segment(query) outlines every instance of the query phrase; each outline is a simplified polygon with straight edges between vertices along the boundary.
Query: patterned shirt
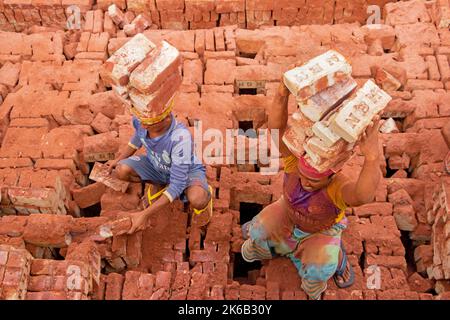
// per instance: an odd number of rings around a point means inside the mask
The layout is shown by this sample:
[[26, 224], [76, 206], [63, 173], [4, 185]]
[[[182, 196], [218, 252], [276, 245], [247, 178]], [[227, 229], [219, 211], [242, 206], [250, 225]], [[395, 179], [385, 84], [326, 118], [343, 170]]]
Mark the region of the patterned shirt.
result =
[[154, 138], [148, 137], [147, 130], [143, 128], [137, 118], [133, 117], [132, 123], [135, 130], [135, 133], [128, 144], [135, 149], [145, 146], [147, 156], [153, 166], [160, 174], [161, 178], [165, 183], [169, 183], [168, 189], [163, 193], [168, 197], [171, 202], [180, 196], [187, 186], [188, 173], [192, 170], [198, 169], [205, 170], [202, 164], [194, 154], [194, 146], [192, 137], [190, 131], [181, 123], [177, 122], [173, 115], [171, 114], [172, 123], [169, 129], [161, 136]]

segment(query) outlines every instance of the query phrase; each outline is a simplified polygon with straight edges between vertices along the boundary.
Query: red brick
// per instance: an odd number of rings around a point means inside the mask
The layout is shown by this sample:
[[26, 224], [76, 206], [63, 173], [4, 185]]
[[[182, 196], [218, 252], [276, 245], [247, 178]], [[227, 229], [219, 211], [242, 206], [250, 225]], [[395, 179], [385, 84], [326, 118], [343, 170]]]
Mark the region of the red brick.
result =
[[185, 3], [186, 11], [197, 10], [201, 12], [207, 12], [214, 11], [215, 9], [215, 1], [213, 0], [185, 0]]
[[[0, 265], [3, 269], [4, 271], [4, 265], [5, 267], [8, 259], [8, 251], [0, 251]], [[3, 278], [3, 273], [0, 277], [1, 281]]]
[[257, 10], [264, 11], [269, 11], [274, 9], [274, 0], [247, 0], [246, 3], [246, 10], [251, 11]]
[[193, 272], [192, 275], [191, 285], [189, 289], [187, 299], [190, 300], [202, 300], [206, 298], [208, 282], [208, 278], [206, 274], [199, 273], [197, 272]]
[[121, 300], [122, 298], [122, 290], [124, 281], [124, 277], [122, 275], [115, 273], [111, 273], [107, 276], [106, 281], [105, 301], [106, 300]]
[[93, 33], [99, 33], [103, 32], [103, 11], [98, 9], [94, 11], [93, 20]]
[[17, 168], [32, 167], [33, 163], [30, 158], [1, 158], [0, 161], [0, 168]]
[[99, 229], [99, 233], [102, 238], [108, 238], [114, 236], [119, 236], [125, 234], [130, 230], [131, 226], [131, 221], [130, 217], [125, 216], [120, 218], [119, 218], [102, 225]]
[[220, 28], [216, 28], [215, 30], [214, 28], [215, 46], [216, 51], [225, 51], [226, 49], [225, 45], [224, 30]]
[[15, 127], [22, 127], [33, 128], [44, 127], [49, 128], [49, 122], [47, 119], [43, 118], [17, 118], [11, 120], [10, 126]]
[[419, 274], [417, 273], [413, 273], [408, 279], [409, 285], [411, 289], [412, 290], [418, 292], [424, 293], [429, 291], [433, 289], [433, 285], [432, 281], [429, 280], [424, 278]]
[[19, 63], [15, 64], [8, 62], [6, 62], [0, 69], [0, 83], [9, 87], [12, 88], [15, 86], [19, 78], [19, 74], [20, 72], [21, 66]]
[[203, 54], [205, 51], [205, 30], [196, 30], [195, 33], [195, 43], [194, 41], [195, 52], [199, 54], [199, 55], [203, 55]]
[[63, 276], [55, 276], [55, 277], [43, 275], [41, 276], [34, 276], [30, 277], [28, 285], [28, 291], [64, 291], [66, 288], [66, 278]]
[[235, 53], [231, 51], [206, 51], [204, 54], [204, 61], [208, 61], [209, 59], [220, 60], [231, 60], [236, 61], [237, 59]]
[[105, 13], [104, 20], [103, 28], [105, 32], [106, 32], [112, 37], [116, 36], [117, 32], [117, 28], [114, 23], [110, 17], [107, 13]]
[[7, 192], [8, 192], [8, 197], [12, 203], [16, 206], [28, 206], [40, 208], [47, 208], [55, 211], [52, 213], [57, 213], [58, 207], [58, 196], [54, 189], [45, 188], [28, 188], [10, 187]]
[[75, 201], [78, 206], [83, 209], [99, 203], [102, 195], [103, 195], [107, 187], [101, 183], [97, 182], [91, 185], [78, 189], [73, 189], [72, 194]]
[[161, 271], [156, 274], [155, 284], [155, 288], [157, 289], [161, 288], [168, 289], [170, 288], [171, 278], [171, 274], [168, 272]]
[[406, 270], [406, 262], [404, 257], [400, 256], [384, 256], [371, 254], [366, 257], [365, 264], [367, 266], [374, 265], [381, 266], [389, 268], [397, 268], [402, 270]]
[[94, 286], [92, 296], [92, 300], [103, 300], [105, 299], [106, 281], [106, 276], [102, 274], [100, 277], [100, 282], [97, 286], [97, 284], [94, 284]]
[[[155, 49], [155, 45], [147, 38], [141, 34], [138, 34], [129, 41], [127, 42], [108, 59], [104, 65], [100, 75], [107, 84], [124, 85], [128, 84], [130, 73], [146, 58], [147, 54]], [[141, 48], [137, 52], [136, 48]], [[125, 59], [124, 57], [128, 57], [130, 59]], [[134, 55], [130, 55], [132, 51]]]
[[431, 55], [432, 56], [426, 56], [425, 59], [428, 69], [428, 76], [429, 80], [440, 80], [441, 78], [441, 76], [439, 72], [437, 61], [435, 56]]
[[409, 169], [410, 163], [410, 157], [406, 154], [405, 153], [400, 156], [401, 155], [395, 155], [390, 157], [388, 162], [389, 168], [394, 170]]
[[77, 156], [77, 151], [82, 149], [83, 138], [83, 134], [81, 130], [77, 128], [68, 128], [60, 127], [52, 130], [47, 134], [43, 137], [42, 142], [42, 147], [41, 147], [44, 158], [58, 158], [75, 159]]
[[84, 160], [87, 162], [104, 161], [111, 160], [115, 158], [115, 154], [118, 150], [119, 146], [119, 142], [116, 131], [112, 131], [104, 133], [85, 137], [83, 140], [84, 144], [83, 148], [83, 152]]
[[184, 0], [156, 0], [156, 6], [159, 11], [164, 10], [171, 10], [184, 9], [184, 4], [185, 6]]
[[[143, 232], [136, 232], [128, 236], [127, 243], [126, 255], [124, 259], [127, 264], [129, 268], [137, 267], [141, 261], [142, 257], [142, 242]], [[130, 225], [128, 229], [131, 227]]]
[[123, 234], [125, 235], [121, 235], [113, 237], [112, 240], [111, 250], [114, 256], [118, 256], [122, 257], [126, 256], [127, 240], [127, 235]]
[[194, 84], [199, 86], [203, 84], [203, 65], [201, 61], [202, 60], [196, 59], [198, 60], [188, 60], [184, 61], [183, 68], [183, 83], [184, 85], [189, 84]]
[[98, 133], [104, 133], [110, 131], [110, 127], [112, 122], [111, 119], [104, 115], [103, 113], [99, 112], [95, 117], [91, 123], [92, 128]]
[[[181, 62], [179, 53], [175, 48], [164, 42], [162, 46], [150, 53], [150, 54], [132, 73], [130, 79], [130, 84], [142, 93], [149, 94], [155, 92], [168, 76], [177, 71]], [[167, 58], [164, 64], [159, 64], [155, 65], [166, 54]], [[158, 66], [156, 71], [152, 68]], [[148, 78], [151, 73], [152, 77]]]
[[6, 235], [10, 237], [19, 237], [23, 234], [25, 226], [27, 222], [27, 217], [17, 216], [5, 216], [1, 218], [0, 230], [0, 234], [2, 235]]
[[[141, 295], [141, 291], [139, 285], [139, 280], [141, 276], [141, 272], [132, 271], [128, 271], [125, 275], [125, 279], [122, 296], [123, 300], [137, 300], [139, 299]], [[150, 295], [148, 296], [148, 300], [151, 296], [152, 290], [153, 285], [149, 290]]]
[[223, 13], [240, 12], [244, 12], [245, 10], [245, 0], [223, 0], [219, 1], [216, 1], [216, 9], [215, 9], [217, 13]]
[[94, 117], [90, 110], [89, 106], [86, 104], [81, 105], [75, 102], [71, 103], [68, 103], [64, 108], [64, 117], [72, 124], [82, 124], [89, 125], [92, 121]]
[[35, 164], [35, 168], [39, 169], [60, 170], [68, 169], [73, 173], [75, 174], [77, 170], [76, 166], [73, 160], [71, 159], [38, 159]]
[[38, 215], [30, 215], [24, 231], [23, 237], [26, 242], [29, 243], [40, 246], [51, 247], [56, 247], [60, 248], [65, 247], [71, 243], [70, 224], [72, 220], [72, 216], [58, 216], [50, 214], [40, 214]]
[[89, 271], [90, 276], [98, 285], [100, 281], [101, 263], [101, 257], [100, 252], [96, 243], [90, 240], [86, 240], [81, 243], [74, 243], [69, 246], [67, 252], [66, 257], [66, 261], [75, 261], [84, 263], [87, 267]]
[[65, 292], [59, 291], [50, 292], [48, 291], [44, 291], [40, 292], [27, 292], [26, 296], [26, 300], [67, 300], [67, 296]]
[[[105, 196], [124, 197], [120, 200], [126, 202], [124, 203], [117, 202], [121, 205], [119, 207], [123, 208], [122, 205], [128, 205], [130, 200], [127, 200], [127, 196], [131, 196], [129, 195], [120, 194], [120, 192], [125, 193], [130, 183], [113, 177], [107, 172], [107, 168], [100, 163], [96, 163], [93, 168], [89, 177], [91, 180], [104, 183], [108, 187], [113, 189], [117, 193], [108, 195], [108, 191], [102, 198], [102, 208], [106, 210], [107, 204], [106, 205], [107, 200], [105, 198], [105, 204], [104, 201]], [[108, 201], [112, 201], [114, 199], [108, 199]], [[133, 203], [132, 205], [137, 205], [137, 203]], [[120, 199], [115, 199], [118, 201]]]
[[403, 189], [401, 189], [389, 194], [388, 198], [390, 203], [391, 203], [394, 205], [406, 205], [414, 203], [410, 195]]
[[212, 29], [207, 29], [209, 30], [205, 30], [205, 50], [208, 51], [215, 51], [215, 46], [214, 33]]
[[124, 13], [120, 9], [116, 4], [113, 4], [108, 7], [108, 15], [117, 26], [123, 26], [123, 24], [125, 17]]
[[375, 203], [368, 204], [358, 207], [353, 208], [354, 215], [361, 217], [365, 217], [373, 215], [384, 215], [382, 216], [392, 215], [392, 211], [393, 207], [391, 203], [388, 203], [379, 202]]
[[236, 66], [235, 61], [229, 60], [211, 60], [211, 59], [207, 61], [205, 76], [205, 84], [221, 85], [226, 84], [233, 84], [235, 80]]
[[116, 115], [123, 114], [124, 110], [125, 110], [123, 102], [117, 96], [113, 91], [107, 91], [105, 92], [99, 93], [92, 95], [89, 99], [89, 106], [91, 111], [96, 115], [100, 112], [112, 120]]
[[399, 289], [390, 289], [392, 290], [387, 290], [382, 292], [378, 292], [377, 295], [378, 300], [417, 300], [420, 298], [419, 297], [418, 293], [410, 291], [406, 291]]
[[0, 151], [0, 157], [30, 157], [34, 159], [41, 158], [41, 152], [39, 149], [40, 144], [44, 136], [47, 132], [47, 128], [9, 128], [6, 132]]
[[174, 96], [182, 82], [182, 78], [179, 72], [177, 71], [171, 74], [160, 87], [157, 91], [150, 95], [143, 94], [133, 88], [130, 92], [130, 97], [133, 104], [139, 114], [144, 117], [148, 118], [152, 118], [156, 116], [161, 114], [166, 108], [169, 102]]
[[442, 82], [446, 82], [450, 80], [450, 63], [448, 57], [444, 55], [438, 55], [437, 58], [437, 63], [439, 67], [440, 75], [441, 75], [440, 79]]
[[105, 53], [107, 50], [108, 43], [110, 36], [107, 32], [101, 32], [103, 33], [93, 34], [91, 35], [88, 44], [86, 52], [87, 51], [92, 52], [96, 52]]
[[405, 90], [411, 91], [418, 90], [430, 90], [443, 89], [444, 87], [443, 83], [439, 81], [431, 80], [425, 80], [409, 79], [406, 85]]

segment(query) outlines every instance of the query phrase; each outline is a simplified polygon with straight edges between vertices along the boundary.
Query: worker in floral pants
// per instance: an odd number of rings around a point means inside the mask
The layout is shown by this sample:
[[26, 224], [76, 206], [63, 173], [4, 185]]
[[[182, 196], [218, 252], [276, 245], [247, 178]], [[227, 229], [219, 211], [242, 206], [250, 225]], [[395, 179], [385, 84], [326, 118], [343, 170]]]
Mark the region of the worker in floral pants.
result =
[[[284, 157], [285, 171], [282, 198], [263, 209], [253, 220], [242, 226], [245, 241], [241, 249], [243, 258], [248, 262], [259, 260], [270, 259], [276, 256], [287, 256], [294, 264], [302, 280], [302, 288], [311, 299], [320, 299], [327, 286], [327, 281], [332, 277], [339, 288], [346, 288], [353, 284], [354, 274], [341, 241], [342, 232], [347, 228], [346, 206], [357, 206], [372, 202], [375, 196], [375, 192], [381, 177], [378, 133], [379, 129], [379, 117], [377, 117], [367, 129], [359, 142], [359, 148], [365, 159], [360, 175], [356, 181], [351, 181], [341, 172], [328, 171], [320, 173], [312, 167], [302, 158], [298, 159], [294, 157], [284, 143], [280, 141], [280, 151]], [[287, 125], [289, 92], [282, 80], [269, 115], [269, 128], [281, 130], [279, 135], [283, 135]]]

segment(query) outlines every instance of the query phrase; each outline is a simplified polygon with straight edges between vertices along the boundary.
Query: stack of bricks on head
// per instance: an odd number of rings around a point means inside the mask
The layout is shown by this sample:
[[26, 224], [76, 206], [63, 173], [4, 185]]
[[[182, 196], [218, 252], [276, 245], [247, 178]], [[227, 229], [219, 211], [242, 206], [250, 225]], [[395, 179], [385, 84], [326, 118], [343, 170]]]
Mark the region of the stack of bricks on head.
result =
[[[173, 100], [182, 82], [181, 69], [181, 56], [178, 50], [167, 42], [163, 41], [156, 45], [140, 32], [115, 52], [104, 64], [100, 74], [106, 86], [112, 87], [113, 91], [123, 102], [127, 106], [129, 111], [140, 119], [154, 119], [168, 114], [171, 110]], [[126, 192], [129, 184], [119, 180], [110, 175], [101, 163], [96, 163], [90, 176], [92, 180], [100, 182], [117, 191]]]
[[170, 102], [181, 84], [182, 80], [180, 69], [181, 65], [181, 56], [177, 49], [165, 41], [160, 44], [156, 45], [141, 33], [139, 33], [128, 42], [108, 59], [104, 65], [102, 76], [107, 85], [110, 85], [113, 89], [124, 101], [139, 118], [154, 118], [167, 112], [170, 107]]
[[[353, 286], [340, 290], [330, 278], [324, 300], [432, 300], [450, 299], [450, 160], [450, 96], [450, 4], [449, 0], [147, 0], [51, 0], [0, 0], [0, 299], [78, 299], [111, 300], [148, 299], [307, 300], [297, 269], [289, 258], [279, 257], [261, 262], [261, 266], [243, 263], [240, 257], [243, 240], [241, 225], [282, 196], [283, 170], [273, 176], [260, 175], [266, 163], [239, 163], [239, 151], [249, 156], [253, 138], [239, 134], [233, 144], [223, 141], [224, 152], [234, 153], [231, 164], [214, 149], [213, 164], [206, 164], [207, 181], [214, 189], [214, 214], [204, 232], [190, 222], [181, 202], [177, 201], [155, 214], [146, 230], [130, 234], [130, 214], [138, 210], [142, 194], [141, 185], [113, 179], [102, 163], [115, 158], [134, 133], [129, 110], [152, 116], [172, 94], [161, 90], [170, 76], [175, 77], [175, 60], [157, 86], [147, 76], [137, 77], [138, 68], [146, 75], [150, 59], [164, 49], [163, 40], [175, 47], [183, 57], [182, 70], [183, 80], [174, 106], [177, 120], [195, 133], [196, 120], [203, 122], [203, 133], [216, 128], [224, 134], [239, 129], [265, 129], [269, 112], [282, 75], [294, 62], [305, 62], [332, 49], [351, 62], [351, 74], [342, 59], [336, 74], [299, 84], [288, 101], [291, 134], [284, 137], [294, 153], [305, 157], [321, 171], [341, 158], [332, 156], [338, 149], [350, 150], [372, 118], [372, 109], [362, 119], [363, 108], [353, 106], [372, 80], [393, 98], [380, 114], [383, 122], [379, 142], [382, 175], [373, 203], [347, 209], [348, 227], [341, 237], [356, 276]], [[346, 162], [341, 172], [352, 180], [358, 177], [365, 159], [356, 149], [353, 157]], [[366, 11], [371, 5], [380, 5], [380, 23]], [[217, 139], [203, 142], [202, 148], [216, 149]], [[81, 26], [77, 26], [73, 3], [79, 7]], [[343, 162], [349, 153], [341, 152]]]
[[299, 158], [303, 156], [307, 163], [321, 173], [329, 170], [338, 171], [351, 156], [355, 146], [364, 131], [371, 123], [373, 118], [385, 108], [391, 100], [390, 96], [372, 81], [368, 81], [352, 95], [357, 86], [356, 81], [351, 77], [352, 71], [351, 65], [346, 61], [345, 57], [334, 50], [330, 50], [303, 65], [285, 73], [283, 78], [286, 86], [296, 98], [298, 105], [298, 110], [289, 118], [288, 127], [283, 137], [284, 142], [292, 153]]

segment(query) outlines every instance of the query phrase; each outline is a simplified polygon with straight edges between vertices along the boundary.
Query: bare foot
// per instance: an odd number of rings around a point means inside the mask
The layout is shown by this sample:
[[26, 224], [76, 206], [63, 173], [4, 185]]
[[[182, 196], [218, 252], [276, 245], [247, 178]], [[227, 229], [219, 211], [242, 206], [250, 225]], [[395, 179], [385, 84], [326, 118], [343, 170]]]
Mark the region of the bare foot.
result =
[[[340, 276], [336, 274], [335, 277], [335, 278], [338, 283], [343, 285], [344, 283], [348, 282], [351, 278], [351, 265], [349, 260], [347, 258], [347, 262], [346, 264], [344, 273]], [[342, 250], [340, 253], [339, 266], [342, 262]]]
[[[144, 189], [144, 194], [141, 198], [141, 203], [140, 205], [143, 210], [149, 207], [148, 192], [148, 188], [151, 188], [149, 192], [153, 195], [157, 193], [165, 187], [161, 185], [155, 185], [149, 184], [145, 190]], [[157, 197], [154, 199], [152, 199], [152, 202], [154, 202], [159, 198]]]

